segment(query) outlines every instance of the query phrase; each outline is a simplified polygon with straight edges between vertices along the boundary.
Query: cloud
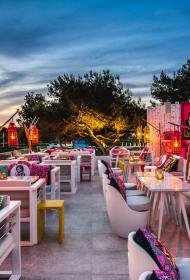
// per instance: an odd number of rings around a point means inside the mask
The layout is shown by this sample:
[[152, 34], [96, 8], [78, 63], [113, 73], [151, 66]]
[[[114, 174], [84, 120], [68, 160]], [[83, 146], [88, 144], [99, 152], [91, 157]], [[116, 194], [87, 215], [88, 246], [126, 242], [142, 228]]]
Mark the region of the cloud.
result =
[[49, 81], [66, 72], [76, 74], [81, 74], [90, 70], [99, 71], [103, 69], [109, 69], [115, 74], [119, 74], [123, 83], [132, 90], [135, 98], [141, 97], [147, 101], [150, 96], [150, 88], [153, 74], [159, 75], [162, 70], [171, 74], [185, 62], [189, 55], [190, 33], [190, 3], [184, 0], [178, 1], [174, 0], [171, 5], [166, 1], [161, 0], [158, 7], [157, 2], [148, 0], [144, 1], [100, 0], [85, 1], [81, 0], [58, 0], [52, 1], [48, 0], [28, 1], [22, 0], [16, 1], [12, 0], [6, 1], [1, 0], [0, 5], [0, 101], [1, 116], [23, 103], [24, 96], [27, 91], [47, 91], [46, 86]]

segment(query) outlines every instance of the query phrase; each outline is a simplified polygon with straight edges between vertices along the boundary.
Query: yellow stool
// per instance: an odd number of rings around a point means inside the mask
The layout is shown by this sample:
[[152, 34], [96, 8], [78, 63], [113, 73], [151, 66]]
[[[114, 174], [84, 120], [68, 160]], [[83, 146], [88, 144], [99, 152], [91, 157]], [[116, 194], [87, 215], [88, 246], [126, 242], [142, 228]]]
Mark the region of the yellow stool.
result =
[[58, 210], [59, 216], [59, 230], [58, 239], [59, 243], [62, 243], [64, 236], [64, 200], [42, 200], [38, 205], [38, 240], [39, 242], [42, 241], [44, 235], [45, 221], [45, 217], [46, 209], [54, 209]]

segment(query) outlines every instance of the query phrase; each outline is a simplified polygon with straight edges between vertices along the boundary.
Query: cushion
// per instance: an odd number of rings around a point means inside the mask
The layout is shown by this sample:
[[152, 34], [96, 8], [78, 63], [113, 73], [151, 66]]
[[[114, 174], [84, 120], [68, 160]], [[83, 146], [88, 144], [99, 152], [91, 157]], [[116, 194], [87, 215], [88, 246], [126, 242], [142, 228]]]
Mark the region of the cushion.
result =
[[50, 184], [50, 175], [51, 165], [41, 164], [32, 164], [32, 166], [31, 170], [32, 176], [39, 176], [41, 178], [45, 178], [46, 180], [46, 184]]
[[179, 270], [174, 260], [169, 252], [165, 246], [156, 238], [155, 238], [149, 230], [145, 228], [139, 228], [139, 229], [134, 236], [134, 238], [135, 242], [139, 244], [152, 258], [158, 266], [160, 270], [162, 270], [170, 274], [172, 278], [170, 279], [178, 280], [180, 279], [179, 274]]
[[1, 177], [6, 178], [8, 175], [8, 166], [6, 165], [0, 165], [0, 173], [1, 173], [0, 177], [3, 178]]
[[74, 160], [74, 156], [72, 155], [62, 155], [58, 158], [61, 160]]
[[177, 171], [178, 163], [178, 158], [176, 157], [171, 156], [165, 163], [162, 169], [166, 172], [170, 172], [175, 171], [173, 172]]
[[27, 155], [28, 161], [36, 161], [41, 162], [41, 158], [40, 155], [34, 154], [30, 154], [32, 155]]
[[136, 190], [136, 188], [137, 188], [135, 183], [124, 183], [126, 190]]
[[119, 176], [114, 176], [116, 175], [110, 177], [110, 185], [119, 191], [126, 202], [126, 191], [124, 183], [123, 186], [121, 181], [119, 181], [120, 176], [119, 178]]
[[106, 172], [105, 172], [109, 177], [110, 174], [114, 174], [113, 173], [111, 166], [107, 161], [101, 160], [101, 162], [106, 168]]
[[127, 197], [132, 196], [145, 196], [146, 195], [145, 191], [139, 190], [126, 190], [126, 195]]
[[133, 210], [140, 212], [149, 210], [150, 208], [150, 199], [148, 197], [144, 196], [130, 196], [128, 197], [127, 198], [127, 203], [129, 207]]
[[30, 176], [31, 174], [31, 164], [29, 162], [25, 161], [18, 161], [17, 163], [13, 163], [9, 165], [9, 172], [10, 176]]
[[158, 270], [154, 270], [149, 279], [150, 280], [173, 280], [172, 275], [171, 277], [170, 273], [164, 272], [166, 271]]
[[165, 164], [168, 159], [173, 155], [169, 153], [166, 154], [162, 155], [159, 160], [155, 165], [159, 168], [162, 168]]

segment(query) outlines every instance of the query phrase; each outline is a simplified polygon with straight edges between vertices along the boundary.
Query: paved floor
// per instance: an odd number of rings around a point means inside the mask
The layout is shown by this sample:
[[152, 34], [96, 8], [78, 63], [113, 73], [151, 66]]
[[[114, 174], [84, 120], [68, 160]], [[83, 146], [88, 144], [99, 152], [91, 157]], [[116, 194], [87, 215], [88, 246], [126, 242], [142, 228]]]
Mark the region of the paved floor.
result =
[[122, 239], [115, 236], [112, 231], [107, 217], [104, 200], [99, 181], [96, 176], [91, 183], [87, 182], [80, 184], [78, 192], [74, 195], [64, 195], [65, 205], [65, 240], [62, 246], [56, 242], [57, 232], [56, 214], [52, 211], [48, 216], [48, 222], [49, 226], [46, 231], [46, 237], [43, 243], [37, 246], [22, 248], [22, 280], [27, 280], [31, 279], [36, 280], [96, 280], [128, 280], [127, 240]]
[[[92, 182], [87, 182], [80, 184], [79, 188], [76, 194], [72, 195], [66, 195], [62, 198], [65, 200], [65, 239], [63, 244], [59, 245], [56, 240], [57, 236], [57, 218], [56, 213], [52, 211], [48, 213], [47, 227], [45, 240], [42, 244], [32, 247], [22, 247], [22, 280], [102, 280], [128, 280], [127, 240], [117, 237], [112, 231], [107, 217], [103, 195], [98, 177], [94, 177]], [[185, 230], [180, 230], [173, 223], [166, 221], [162, 238], [174, 256], [181, 256], [190, 257], [190, 242], [187, 237]]]

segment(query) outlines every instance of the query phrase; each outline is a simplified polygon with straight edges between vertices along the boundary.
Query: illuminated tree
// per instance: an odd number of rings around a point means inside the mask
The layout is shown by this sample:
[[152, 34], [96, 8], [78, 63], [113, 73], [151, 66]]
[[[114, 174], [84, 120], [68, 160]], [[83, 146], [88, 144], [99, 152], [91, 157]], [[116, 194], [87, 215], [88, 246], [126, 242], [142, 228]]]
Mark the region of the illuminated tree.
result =
[[121, 139], [126, 140], [130, 133], [129, 130], [136, 125], [140, 118], [144, 117], [145, 113], [145, 106], [139, 101], [137, 102], [132, 99], [130, 89], [124, 89], [118, 77], [112, 74], [106, 69], [99, 73], [90, 71], [82, 76], [76, 76], [65, 74], [52, 81], [48, 86], [48, 92], [49, 98], [45, 99], [44, 95], [29, 93], [25, 99], [25, 103], [21, 108], [19, 115], [20, 122], [28, 122], [35, 116], [40, 118], [40, 131], [42, 134], [40, 138], [46, 141], [55, 141], [61, 143], [68, 141], [76, 140], [81, 138], [86, 139], [92, 144], [96, 144], [103, 153], [112, 146], [118, 144]]

